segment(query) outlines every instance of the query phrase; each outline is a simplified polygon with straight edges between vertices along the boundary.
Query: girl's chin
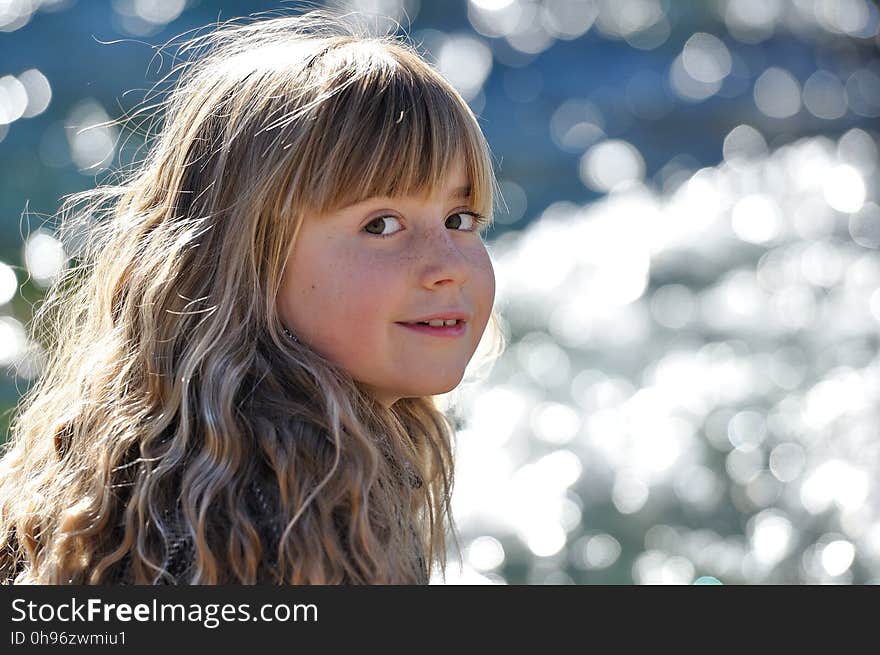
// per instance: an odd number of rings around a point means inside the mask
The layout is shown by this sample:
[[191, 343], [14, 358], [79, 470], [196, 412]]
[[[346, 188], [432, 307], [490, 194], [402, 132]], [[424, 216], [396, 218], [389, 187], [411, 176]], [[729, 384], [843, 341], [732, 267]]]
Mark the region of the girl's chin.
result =
[[441, 395], [451, 392], [460, 384], [463, 374], [462, 374], [453, 379], [449, 379], [448, 381], [434, 380], [432, 384], [420, 385], [411, 385], [393, 392], [387, 391], [378, 391], [373, 387], [365, 386], [368, 393], [380, 403], [386, 407], [390, 407], [399, 400], [407, 398], [412, 398]]

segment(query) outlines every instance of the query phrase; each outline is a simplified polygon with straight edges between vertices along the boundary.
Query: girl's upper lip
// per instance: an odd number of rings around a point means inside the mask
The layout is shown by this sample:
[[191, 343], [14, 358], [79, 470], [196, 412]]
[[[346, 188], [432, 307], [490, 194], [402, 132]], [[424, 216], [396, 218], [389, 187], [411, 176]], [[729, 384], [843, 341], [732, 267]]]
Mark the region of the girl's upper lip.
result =
[[455, 319], [463, 321], [469, 320], [468, 314], [459, 310], [450, 310], [436, 313], [419, 318], [416, 318], [409, 321], [399, 321], [399, 323], [410, 323], [427, 322], [433, 320], [450, 320]]

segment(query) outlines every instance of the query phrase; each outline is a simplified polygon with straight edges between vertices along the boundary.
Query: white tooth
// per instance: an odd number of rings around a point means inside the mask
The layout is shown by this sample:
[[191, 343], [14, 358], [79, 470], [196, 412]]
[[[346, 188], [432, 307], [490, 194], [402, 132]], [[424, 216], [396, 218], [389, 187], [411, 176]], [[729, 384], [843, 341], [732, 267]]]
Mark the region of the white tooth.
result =
[[444, 326], [445, 322], [442, 320], [432, 320], [427, 322], [430, 326], [439, 327]]
[[447, 326], [451, 326], [456, 324], [457, 320], [458, 319], [453, 319], [445, 321], [445, 325]]

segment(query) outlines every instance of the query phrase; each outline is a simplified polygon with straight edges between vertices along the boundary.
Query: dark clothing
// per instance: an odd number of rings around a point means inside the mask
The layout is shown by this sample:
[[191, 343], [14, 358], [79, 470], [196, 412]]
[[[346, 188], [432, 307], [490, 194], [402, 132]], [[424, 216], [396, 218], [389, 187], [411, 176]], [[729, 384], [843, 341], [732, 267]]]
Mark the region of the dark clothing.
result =
[[[168, 526], [170, 526], [169, 547], [163, 566], [174, 579], [164, 575], [156, 584], [187, 584], [190, 576], [194, 558], [194, 549], [192, 538], [181, 519], [182, 510], [179, 501], [175, 509], [165, 511]], [[281, 538], [281, 526], [278, 518], [279, 514], [269, 492], [254, 481], [250, 486], [247, 501], [252, 516], [256, 518], [256, 526], [263, 544], [267, 545], [265, 566], [269, 569], [274, 569], [277, 565], [277, 561], [275, 549]], [[424, 573], [417, 584], [425, 585], [429, 583], [423, 555], [420, 549], [414, 554], [418, 561], [418, 570]], [[122, 580], [128, 579], [129, 556], [127, 554], [122, 563], [120, 576]], [[411, 478], [411, 483], [418, 487], [421, 481], [416, 482]]]
[[[194, 557], [194, 548], [193, 541], [182, 519], [182, 509], [179, 501], [174, 511], [166, 510], [165, 515], [170, 526], [169, 547], [163, 566], [174, 579], [174, 582], [164, 575], [157, 584], [181, 584], [188, 580]], [[269, 566], [274, 566], [276, 562], [274, 546], [279, 543], [281, 536], [278, 514], [268, 500], [266, 492], [255, 481], [250, 485], [247, 503], [252, 517], [256, 517], [256, 526], [263, 544], [269, 545], [267, 555]]]

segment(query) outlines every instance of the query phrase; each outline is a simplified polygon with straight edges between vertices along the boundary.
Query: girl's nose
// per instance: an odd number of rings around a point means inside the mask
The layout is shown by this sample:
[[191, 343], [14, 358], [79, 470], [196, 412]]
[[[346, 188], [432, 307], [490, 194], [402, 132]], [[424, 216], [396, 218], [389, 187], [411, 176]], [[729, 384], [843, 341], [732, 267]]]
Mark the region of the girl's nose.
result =
[[455, 232], [444, 227], [439, 235], [436, 231], [426, 236], [417, 261], [421, 276], [423, 285], [430, 288], [443, 284], [463, 285], [469, 278], [471, 264], [466, 252], [456, 238]]

